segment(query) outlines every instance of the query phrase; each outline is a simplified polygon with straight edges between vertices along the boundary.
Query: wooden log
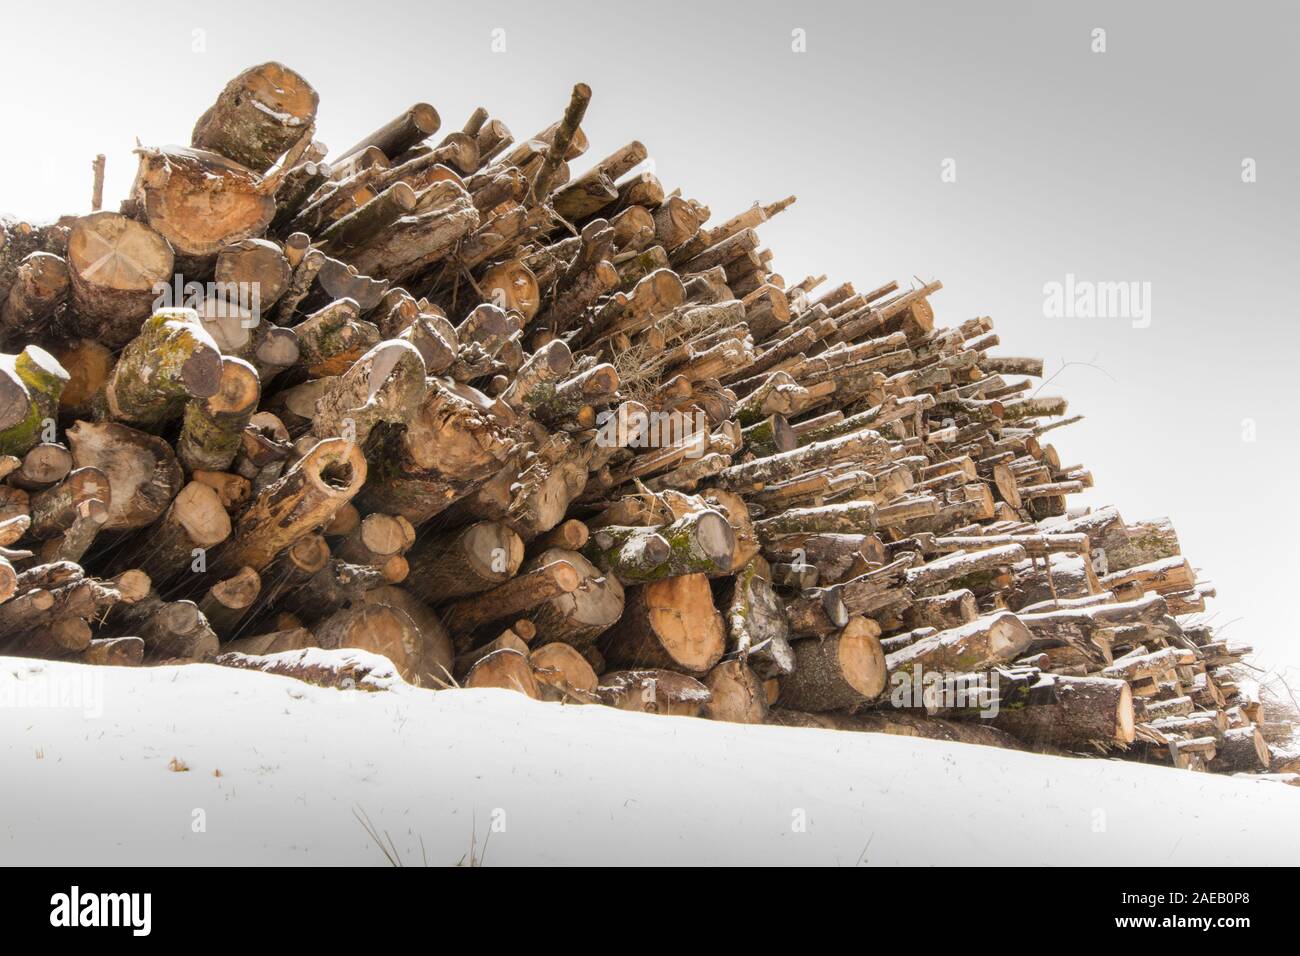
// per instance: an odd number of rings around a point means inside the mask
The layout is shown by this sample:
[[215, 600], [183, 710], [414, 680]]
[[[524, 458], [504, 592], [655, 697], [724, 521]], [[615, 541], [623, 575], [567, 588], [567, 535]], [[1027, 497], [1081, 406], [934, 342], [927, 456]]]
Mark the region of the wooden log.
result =
[[342, 152], [338, 163], [343, 164], [372, 147], [379, 149], [386, 156], [393, 159], [419, 144], [439, 130], [441, 121], [436, 109], [428, 103], [419, 102]]
[[386, 585], [366, 590], [361, 597], [362, 603], [384, 605], [396, 608], [406, 614], [416, 628], [419, 642], [418, 654], [412, 665], [412, 676], [406, 679], [419, 686], [437, 689], [451, 686], [454, 654], [454, 645], [439, 616], [405, 587]]
[[1023, 750], [1025, 746], [1014, 737], [1004, 732], [972, 722], [951, 721], [907, 712], [846, 714], [828, 713], [810, 713], [778, 707], [769, 712], [768, 723], [780, 726], [887, 734], [899, 736], [914, 737]]
[[302, 76], [279, 62], [267, 62], [244, 70], [224, 87], [214, 104], [205, 111], [196, 123], [191, 139], [192, 146], [218, 153], [259, 173], [264, 173], [313, 127], [319, 102], [319, 95]]
[[904, 625], [910, 630], [927, 627], [940, 631], [959, 627], [978, 618], [979, 612], [975, 596], [968, 589], [960, 589], [929, 596], [919, 597], [903, 612]]
[[223, 379], [223, 362], [217, 345], [199, 323], [197, 313], [190, 309], [162, 309], [155, 312], [141, 327], [138, 335], [126, 345], [105, 385], [102, 411], [107, 419], [140, 428], [157, 427], [181, 415], [188, 400], [212, 397], [220, 391]]
[[473, 689], [497, 688], [515, 691], [533, 699], [539, 699], [541, 694], [531, 666], [525, 654], [509, 648], [501, 648], [487, 655], [474, 665], [467, 674], [464, 686]]
[[141, 324], [154, 310], [159, 294], [158, 289], [169, 287], [173, 279], [174, 255], [168, 241], [147, 225], [115, 213], [97, 212], [75, 221], [69, 236], [67, 261], [70, 299], [75, 318], [72, 323], [78, 334], [111, 349], [120, 348], [137, 335]]
[[420, 405], [412, 411], [402, 431], [386, 435], [381, 452], [371, 457], [376, 466], [358, 502], [366, 509], [402, 515], [417, 526], [449, 507], [499, 470], [511, 450], [504, 421], [494, 415], [495, 404], [475, 388], [439, 379], [431, 379]]
[[372, 604], [339, 610], [311, 628], [320, 646], [327, 649], [350, 648], [365, 650], [388, 658], [405, 681], [410, 681], [417, 675], [422, 646], [421, 637], [415, 624], [405, 612], [390, 605]]
[[803, 639], [794, 642], [795, 663], [794, 672], [781, 678], [780, 701], [783, 706], [813, 712], [841, 709], [874, 700], [884, 691], [887, 675], [885, 657], [879, 643], [880, 626], [868, 618], [853, 616], [838, 633], [827, 637]]
[[229, 638], [237, 632], [241, 622], [256, 602], [261, 590], [261, 577], [254, 569], [245, 567], [231, 576], [213, 584], [198, 603], [199, 610], [204, 614], [213, 630], [221, 638]]
[[709, 689], [698, 680], [669, 670], [648, 669], [614, 671], [602, 675], [597, 694], [604, 705], [623, 710], [672, 716], [698, 716], [710, 697]]
[[707, 575], [688, 574], [645, 584], [629, 590], [621, 619], [600, 639], [600, 651], [613, 666], [633, 668], [640, 667], [673, 669], [706, 674], [721, 658], [725, 650], [726, 640], [722, 618], [714, 606]]
[[411, 343], [400, 340], [388, 340], [375, 346], [355, 361], [346, 371], [329, 382], [317, 400], [311, 430], [318, 438], [343, 437], [360, 445], [365, 443], [374, 427], [383, 422], [399, 424], [420, 401], [425, 389], [425, 364], [419, 349]]
[[184, 575], [204, 570], [207, 564], [207, 552], [228, 539], [232, 529], [231, 520], [215, 491], [201, 482], [191, 481], [182, 488], [161, 518], [140, 535], [140, 539], [134, 548], [121, 551], [112, 563], [117, 569], [138, 568], [145, 571], [158, 586]]
[[214, 256], [226, 245], [259, 235], [266, 229], [275, 213], [274, 197], [263, 190], [261, 178], [247, 168], [211, 151], [199, 149], [139, 149], [140, 165], [132, 195], [149, 226], [163, 237], [179, 255], [195, 260], [203, 260]]
[[614, 575], [625, 585], [643, 583], [689, 574], [719, 575], [730, 571], [735, 545], [733, 530], [725, 518], [718, 511], [702, 510], [684, 516], [662, 528], [603, 526], [590, 538], [583, 552], [595, 565]]
[[702, 707], [701, 716], [711, 719], [737, 723], [760, 724], [765, 722], [768, 706], [761, 679], [741, 660], [725, 660], [717, 664], [702, 681], [710, 692], [710, 700]]
[[105, 500], [109, 507], [108, 517], [102, 528], [106, 531], [129, 530], [148, 526], [162, 515], [182, 486], [183, 474], [170, 445], [159, 438], [117, 423], [91, 423], [78, 421], [66, 434], [75, 468], [96, 468], [108, 477], [110, 496]]
[[1132, 693], [1126, 682], [1103, 678], [1044, 675], [1032, 690], [1028, 703], [1018, 708], [1001, 710], [993, 720], [993, 726], [1007, 732], [1028, 743], [1045, 743], [1065, 747], [1125, 747], [1133, 742], [1135, 735]]
[[290, 647], [282, 651], [267, 651], [263, 656], [237, 651], [220, 655], [215, 662], [220, 665], [284, 676], [318, 686], [351, 691], [377, 692], [390, 689], [395, 676], [389, 662], [382, 662], [374, 654], [341, 652], [327, 655], [308, 642], [302, 649], [290, 649], [294, 644], [310, 640], [310, 635], [299, 629], [290, 628], [266, 636], [267, 641], [275, 640]]
[[79, 657], [82, 663], [104, 666], [138, 666], [144, 661], [144, 643], [139, 637], [119, 637], [117, 638], [94, 639], [80, 652]]
[[129, 606], [119, 605], [115, 620], [122, 629], [143, 640], [146, 657], [156, 661], [180, 659], [187, 660], [202, 660], [215, 656], [219, 648], [219, 640], [194, 602], [186, 600], [178, 601], [165, 601], [153, 593]]
[[278, 480], [264, 488], [240, 517], [229, 542], [218, 552], [213, 570], [217, 573], [231, 574], [245, 566], [258, 570], [265, 568], [277, 554], [302, 536], [327, 523], [341, 506], [353, 498], [366, 481], [366, 462], [358, 447], [341, 439], [332, 438], [319, 441]]
[[542, 699], [584, 703], [597, 701], [596, 693], [600, 680], [592, 666], [580, 652], [568, 644], [554, 642], [542, 646], [530, 652], [529, 657]]
[[[227, 642], [222, 647], [223, 653], [215, 662], [228, 666], [237, 655], [259, 656], [264, 655], [277, 655], [319, 646], [315, 637], [307, 628], [297, 627], [238, 638]], [[308, 678], [288, 669], [269, 669], [270, 673], [282, 673], [302, 679]]]
[[1226, 730], [1217, 744], [1214, 758], [1210, 763], [1210, 769], [1215, 772], [1258, 772], [1268, 770], [1271, 763], [1271, 756], [1269, 748], [1258, 726], [1252, 725]]
[[108, 476], [97, 467], [76, 468], [60, 484], [31, 496], [29, 500], [30, 519], [29, 524], [32, 537], [42, 540], [49, 540], [61, 537], [73, 526], [77, 519], [81, 504], [95, 499], [103, 504], [111, 501], [111, 486]]
[[260, 398], [260, 380], [256, 369], [248, 362], [232, 356], [222, 356], [220, 382], [217, 392], [204, 398], [196, 398], [186, 404], [180, 436], [176, 443], [177, 458], [189, 473], [198, 470], [223, 471], [231, 466], [239, 449], [243, 432], [256, 411]]
[[556, 641], [570, 644], [583, 651], [591, 647], [598, 637], [619, 620], [624, 610], [625, 596], [622, 586], [615, 578], [603, 574], [579, 553], [557, 548], [548, 548], [529, 559], [523, 567], [526, 573], [556, 562], [565, 562], [577, 571], [581, 583], [571, 591], [558, 594], [534, 608], [529, 616], [537, 631], [535, 643], [539, 646]]
[[470, 636], [477, 629], [491, 622], [520, 615], [558, 596], [571, 593], [578, 588], [582, 580], [580, 572], [569, 561], [558, 560], [529, 570], [493, 589], [451, 604], [442, 615], [447, 626], [457, 637], [457, 647], [470, 646]]
[[72, 467], [72, 457], [66, 446], [53, 442], [43, 442], [34, 446], [23, 455], [21, 462], [8, 478], [9, 484], [31, 492], [43, 490], [59, 482], [68, 474]]
[[789, 642], [790, 628], [783, 605], [767, 576], [769, 572], [763, 559], [756, 557], [746, 564], [736, 576], [724, 604], [728, 638], [727, 651], [746, 663], [761, 678], [766, 679], [790, 673], [794, 666], [794, 654]]
[[[507, 628], [497, 638], [456, 656], [454, 662], [454, 674], [457, 680], [464, 681], [466, 676], [480, 660], [501, 649], [510, 649], [527, 656], [529, 652], [528, 644], [513, 631]], [[567, 647], [567, 645], [553, 645], [559, 647]]]
[[0, 455], [23, 456], [40, 441], [53, 441], [55, 421], [62, 391], [69, 378], [68, 373], [52, 355], [35, 345], [28, 345], [16, 355], [0, 355]]
[[0, 300], [0, 334], [6, 341], [17, 338], [43, 337], [49, 332], [49, 324], [68, 296], [70, 279], [67, 263], [63, 257], [50, 253], [37, 251], [25, 258], [20, 265], [7, 297]]
[[418, 541], [407, 556], [410, 568], [407, 587], [421, 599], [435, 604], [486, 591], [504, 583], [515, 575], [524, 559], [524, 543], [504, 522], [481, 521], [450, 532], [430, 536]]
[[887, 656], [886, 663], [890, 673], [904, 672], [918, 681], [928, 672], [968, 673], [983, 670], [993, 665], [1013, 660], [1022, 655], [1032, 640], [1032, 632], [1011, 612], [1001, 612], [934, 634]]

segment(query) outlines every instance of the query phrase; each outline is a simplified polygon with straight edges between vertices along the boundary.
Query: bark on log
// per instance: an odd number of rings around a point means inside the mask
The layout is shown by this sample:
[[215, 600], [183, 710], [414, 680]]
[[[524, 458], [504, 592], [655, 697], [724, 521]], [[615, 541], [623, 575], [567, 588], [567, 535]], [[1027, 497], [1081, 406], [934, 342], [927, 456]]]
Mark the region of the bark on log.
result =
[[993, 720], [993, 725], [1030, 744], [1044, 743], [1067, 747], [1125, 747], [1134, 741], [1135, 731], [1132, 695], [1128, 683], [1104, 678], [1045, 675], [1031, 691], [1029, 702], [1021, 708], [1001, 710]]
[[223, 471], [230, 467], [239, 449], [243, 432], [257, 409], [261, 393], [259, 376], [254, 367], [244, 360], [230, 356], [222, 356], [219, 390], [204, 398], [191, 400], [186, 406], [180, 435], [176, 444], [176, 454], [188, 473], [196, 470]]
[[162, 515], [182, 486], [183, 474], [170, 445], [161, 439], [117, 423], [92, 423], [79, 421], [66, 433], [75, 468], [96, 468], [107, 475], [110, 488], [108, 519], [103, 526], [106, 531], [129, 530], [148, 526]]
[[140, 161], [133, 196], [150, 227], [167, 240], [178, 255], [194, 260], [206, 260], [214, 256], [226, 245], [260, 235], [270, 223], [275, 213], [274, 198], [262, 190], [260, 178], [248, 169], [216, 153], [199, 149], [139, 149]]
[[191, 139], [191, 146], [218, 153], [259, 173], [264, 173], [313, 126], [319, 102], [319, 95], [302, 76], [279, 62], [268, 62], [246, 69], [226, 85], [215, 102], [197, 121]]
[[596, 693], [603, 704], [623, 710], [672, 716], [698, 716], [710, 697], [709, 689], [698, 680], [669, 670], [640, 669], [615, 671], [603, 675]]
[[600, 650], [608, 662], [617, 667], [674, 669], [695, 673], [706, 673], [722, 658], [726, 643], [722, 618], [714, 606], [707, 575], [689, 574], [642, 585], [629, 590], [621, 619], [600, 640]]
[[725, 518], [718, 511], [702, 510], [687, 515], [662, 528], [604, 526], [591, 536], [584, 551], [586, 557], [626, 585], [645, 583], [688, 574], [718, 575], [730, 571], [735, 546], [733, 533]]
[[229, 541], [217, 554], [214, 569], [216, 573], [230, 574], [245, 566], [261, 571], [278, 554], [299, 538], [330, 521], [336, 511], [354, 496], [366, 481], [366, 462], [359, 449], [342, 439], [326, 439], [318, 443], [277, 481], [263, 489], [240, 518]]
[[887, 674], [885, 660], [879, 641], [880, 628], [872, 619], [854, 616], [837, 634], [828, 637], [803, 639], [794, 642], [795, 665], [793, 673], [781, 679], [780, 700], [782, 706], [815, 712], [839, 709], [873, 701], [885, 689]]
[[155, 312], [141, 327], [138, 335], [124, 348], [105, 385], [103, 400], [103, 416], [107, 419], [140, 428], [156, 428], [181, 415], [188, 400], [209, 398], [220, 391], [223, 378], [223, 365], [219, 348], [199, 322], [197, 313], [189, 309], [162, 309]]
[[482, 521], [454, 531], [430, 536], [416, 544], [407, 555], [410, 568], [407, 587], [420, 598], [431, 603], [440, 603], [456, 598], [481, 593], [506, 582], [517, 572], [524, 558], [524, 545], [520, 537], [501, 522]]

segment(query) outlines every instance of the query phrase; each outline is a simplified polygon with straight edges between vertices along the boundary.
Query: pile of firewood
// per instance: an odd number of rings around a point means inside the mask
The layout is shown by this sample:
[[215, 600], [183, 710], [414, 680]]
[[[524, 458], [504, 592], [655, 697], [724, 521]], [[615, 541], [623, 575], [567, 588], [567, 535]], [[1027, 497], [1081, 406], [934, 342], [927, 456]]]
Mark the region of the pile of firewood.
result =
[[1245, 653], [1190, 622], [1207, 597], [1167, 521], [1128, 524], [1112, 509], [1070, 510], [1066, 498], [1093, 484], [1087, 469], [1063, 462], [1043, 434], [1069, 421], [1064, 399], [1038, 395], [1042, 361], [991, 355], [999, 340], [987, 317], [936, 328], [930, 299], [941, 285], [826, 288], [825, 276], [785, 282], [756, 231], [794, 197], [716, 221], [706, 204], [670, 191], [641, 167], [648, 151], [639, 141], [583, 164], [588, 87], [579, 85], [557, 123], [521, 140], [483, 108], [448, 133], [432, 105], [418, 104], [331, 159], [314, 134], [318, 95], [297, 72], [270, 62], [235, 77], [198, 121], [189, 147], [139, 148], [136, 182], [119, 211], [97, 211], [41, 227], [5, 219], [0, 236], [0, 461], [0, 652], [116, 665], [203, 660], [312, 677], [321, 648], [362, 648], [388, 657], [406, 681], [428, 687], [507, 687], [537, 698], [745, 722], [880, 731], [1069, 752], [1121, 752], [1186, 768], [1241, 771], [1268, 767], [1254, 701], [1227, 669]]

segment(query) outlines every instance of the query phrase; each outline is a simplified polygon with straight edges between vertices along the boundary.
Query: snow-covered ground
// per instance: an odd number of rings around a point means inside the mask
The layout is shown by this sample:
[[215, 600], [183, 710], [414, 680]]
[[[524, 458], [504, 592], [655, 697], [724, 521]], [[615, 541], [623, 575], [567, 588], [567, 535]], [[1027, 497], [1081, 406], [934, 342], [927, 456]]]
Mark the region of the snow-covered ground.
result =
[[534, 702], [505, 690], [426, 692], [402, 685], [377, 693], [316, 688], [287, 678], [211, 666], [117, 669], [0, 658], [0, 864], [388, 864], [359, 818], [363, 816], [405, 865], [449, 865], [473, 855], [487, 865], [595, 863], [616, 864], [1240, 864], [1295, 863], [1300, 856], [1300, 788], [1101, 760], [1074, 760], [884, 735], [734, 725]]

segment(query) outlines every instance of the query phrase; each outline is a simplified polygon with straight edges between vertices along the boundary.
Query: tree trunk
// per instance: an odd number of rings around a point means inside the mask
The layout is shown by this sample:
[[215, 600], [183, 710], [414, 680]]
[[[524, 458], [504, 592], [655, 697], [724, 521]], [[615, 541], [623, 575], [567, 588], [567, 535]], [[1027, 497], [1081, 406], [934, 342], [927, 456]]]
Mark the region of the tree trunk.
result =
[[76, 468], [97, 468], [107, 476], [110, 488], [108, 519], [103, 526], [106, 531], [126, 530], [146, 527], [160, 517], [180, 490], [183, 482], [183, 474], [170, 445], [161, 439], [117, 423], [90, 423], [79, 420], [66, 434]]
[[113, 349], [123, 347], [139, 333], [141, 324], [155, 309], [158, 299], [158, 286], [170, 287], [173, 281], [174, 257], [170, 244], [149, 226], [111, 212], [98, 212], [77, 220], [70, 233], [68, 245], [68, 265], [71, 301], [77, 334]]
[[1067, 747], [1124, 747], [1133, 742], [1135, 734], [1132, 693], [1126, 682], [1103, 678], [1045, 675], [1031, 690], [1029, 701], [1022, 707], [1001, 710], [993, 720], [993, 725], [1030, 744], [1044, 743]]
[[871, 619], [855, 616], [834, 636], [802, 639], [794, 642], [795, 665], [793, 673], [782, 678], [779, 699], [782, 706], [816, 712], [845, 708], [875, 700], [883, 691], [886, 684], [885, 658], [879, 643], [880, 627]]
[[408, 578], [408, 589], [425, 601], [436, 603], [483, 592], [506, 582], [517, 572], [524, 558], [524, 546], [520, 537], [501, 522], [485, 521], [419, 540], [407, 555], [411, 573]]
[[314, 125], [319, 97], [310, 84], [296, 72], [277, 62], [268, 62], [245, 70], [227, 84], [213, 105], [207, 109], [197, 122], [191, 140], [192, 146], [218, 153], [247, 167], [256, 173], [264, 173]]
[[629, 590], [622, 618], [600, 641], [600, 651], [610, 663], [620, 667], [677, 669], [694, 673], [706, 673], [719, 661], [725, 650], [725, 632], [721, 616], [714, 607], [708, 579], [704, 574], [688, 574], [642, 585]]
[[265, 568], [276, 555], [304, 535], [329, 522], [337, 510], [354, 496], [366, 481], [366, 462], [357, 447], [341, 439], [327, 439], [318, 443], [277, 481], [263, 489], [240, 518], [231, 539], [217, 554], [214, 572], [230, 574], [245, 566], [258, 570]]

